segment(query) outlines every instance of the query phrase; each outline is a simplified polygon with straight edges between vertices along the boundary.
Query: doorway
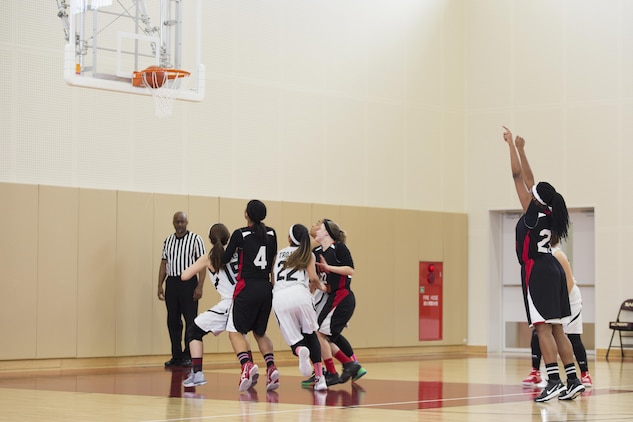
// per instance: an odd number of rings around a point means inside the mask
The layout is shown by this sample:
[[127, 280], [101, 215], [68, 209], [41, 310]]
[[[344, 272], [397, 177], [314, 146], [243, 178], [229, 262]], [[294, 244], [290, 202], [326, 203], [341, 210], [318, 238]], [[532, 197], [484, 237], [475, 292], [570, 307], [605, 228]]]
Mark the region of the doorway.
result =
[[[490, 211], [491, 235], [491, 253], [490, 302], [491, 306], [488, 351], [530, 351], [531, 330], [527, 324], [521, 288], [520, 270], [515, 251], [515, 225], [522, 213], [516, 210]], [[588, 351], [595, 351], [595, 253], [594, 208], [589, 208], [569, 209], [571, 223], [568, 238], [561, 246], [571, 263], [573, 274], [581, 291], [583, 302], [583, 343]]]

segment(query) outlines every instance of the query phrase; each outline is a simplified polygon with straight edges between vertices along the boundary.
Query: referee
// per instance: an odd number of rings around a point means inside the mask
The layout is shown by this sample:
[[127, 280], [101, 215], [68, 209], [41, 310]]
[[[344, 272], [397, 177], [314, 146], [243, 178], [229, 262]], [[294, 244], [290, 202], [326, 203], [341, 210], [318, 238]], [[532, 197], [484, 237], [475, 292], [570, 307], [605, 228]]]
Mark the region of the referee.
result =
[[[179, 211], [174, 214], [173, 221], [175, 233], [166, 238], [163, 244], [161, 264], [159, 269], [158, 288], [158, 298], [165, 301], [167, 312], [167, 323], [171, 344], [171, 359], [164, 363], [165, 367], [184, 366], [191, 366], [191, 358], [189, 348], [189, 339], [185, 338], [183, 351], [183, 318], [185, 322], [185, 334], [187, 332], [198, 312], [198, 301], [202, 296], [203, 285], [206, 275], [206, 269], [201, 270], [199, 274], [186, 281], [182, 281], [180, 277], [182, 273], [198, 259], [206, 253], [203, 240], [200, 236], [187, 230], [188, 221], [186, 213]], [[166, 285], [163, 291], [163, 284], [166, 280]]]

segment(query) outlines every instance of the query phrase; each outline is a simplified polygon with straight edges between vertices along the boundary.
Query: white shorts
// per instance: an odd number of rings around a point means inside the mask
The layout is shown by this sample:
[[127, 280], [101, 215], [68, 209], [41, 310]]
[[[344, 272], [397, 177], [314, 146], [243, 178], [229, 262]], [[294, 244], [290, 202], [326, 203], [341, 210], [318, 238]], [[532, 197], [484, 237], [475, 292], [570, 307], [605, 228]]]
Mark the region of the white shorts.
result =
[[297, 285], [273, 291], [273, 296], [272, 307], [275, 313], [283, 338], [289, 346], [297, 344], [304, 338], [303, 333], [308, 334], [314, 332], [318, 329], [317, 316], [313, 303], [313, 299], [308, 289], [304, 286]]
[[571, 314], [571, 321], [563, 326], [565, 334], [583, 334], [582, 307], [582, 299], [581, 295], [580, 290], [575, 283], [569, 295]]
[[223, 299], [213, 307], [197, 316], [194, 320], [195, 324], [207, 333], [211, 332], [216, 336], [226, 330], [229, 313], [233, 299]]

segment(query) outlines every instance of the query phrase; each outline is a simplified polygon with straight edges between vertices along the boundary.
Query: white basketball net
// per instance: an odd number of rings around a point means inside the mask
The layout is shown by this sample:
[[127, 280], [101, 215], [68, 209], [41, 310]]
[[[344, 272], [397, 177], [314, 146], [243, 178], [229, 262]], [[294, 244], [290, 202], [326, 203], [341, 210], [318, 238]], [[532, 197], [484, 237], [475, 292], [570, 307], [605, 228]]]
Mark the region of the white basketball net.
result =
[[174, 101], [179, 92], [184, 89], [188, 82], [190, 74], [186, 72], [182, 72], [175, 70], [167, 71], [147, 71], [142, 74], [143, 79], [143, 83], [150, 92], [155, 102], [155, 114], [158, 118], [172, 115]]

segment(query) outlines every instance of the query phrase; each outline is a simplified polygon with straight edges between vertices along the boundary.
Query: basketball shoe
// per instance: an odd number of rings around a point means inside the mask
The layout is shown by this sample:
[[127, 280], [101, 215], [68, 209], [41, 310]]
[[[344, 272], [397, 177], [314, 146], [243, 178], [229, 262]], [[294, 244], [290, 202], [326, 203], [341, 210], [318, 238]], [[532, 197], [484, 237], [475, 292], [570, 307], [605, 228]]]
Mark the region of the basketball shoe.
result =
[[582, 372], [581, 375], [581, 380], [582, 384], [586, 387], [592, 387], [592, 379], [590, 374], [588, 373], [590, 372]]
[[186, 387], [191, 387], [200, 386], [206, 384], [207, 382], [202, 371], [194, 372], [192, 368], [189, 375], [183, 382], [183, 386]]
[[536, 386], [542, 382], [541, 374], [540, 371], [533, 367], [528, 377], [522, 380], [522, 385], [525, 386], [535, 387]]
[[239, 384], [239, 391], [245, 391], [249, 389], [252, 385], [254, 376], [258, 373], [258, 366], [252, 362], [248, 360], [242, 367], [242, 371]]
[[278, 370], [274, 364], [272, 365], [267, 367], [267, 383], [266, 387], [267, 391], [271, 391], [276, 390], [279, 386], [279, 374]]
[[328, 389], [328, 387], [326, 381], [325, 376], [320, 376], [322, 377], [315, 377], [314, 386], [315, 387], [313, 387], [315, 391], [324, 391]]
[[577, 378], [572, 380], [568, 380], [568, 385], [566, 391], [562, 392], [559, 396], [559, 400], [572, 400], [585, 391], [585, 388], [581, 381]]
[[298, 350], [297, 355], [299, 358], [299, 368], [301, 375], [306, 376], [310, 375], [312, 372], [312, 366], [310, 360], [310, 351], [307, 347], [301, 346], [297, 348]]
[[546, 387], [542, 391], [539, 396], [534, 399], [535, 402], [542, 402], [547, 401], [558, 395], [562, 392], [566, 390], [565, 386], [563, 384], [560, 380], [548, 380]]

